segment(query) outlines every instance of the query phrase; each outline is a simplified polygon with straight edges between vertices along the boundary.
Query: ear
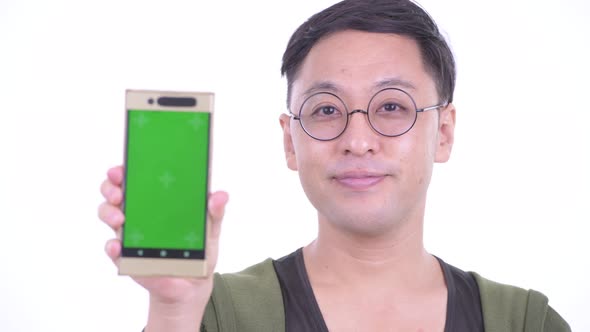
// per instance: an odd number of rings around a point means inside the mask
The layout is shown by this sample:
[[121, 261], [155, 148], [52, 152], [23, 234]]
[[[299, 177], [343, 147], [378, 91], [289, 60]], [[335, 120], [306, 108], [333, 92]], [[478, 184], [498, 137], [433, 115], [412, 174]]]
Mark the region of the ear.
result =
[[291, 123], [291, 117], [286, 114], [281, 114], [279, 119], [283, 132], [283, 139], [285, 156], [288, 168], [295, 171], [297, 170], [297, 163], [296, 156], [293, 144], [290, 125]]
[[435, 159], [435, 162], [443, 163], [449, 160], [454, 141], [455, 119], [455, 115], [456, 111], [454, 106], [451, 102], [450, 104], [440, 111], [439, 112], [438, 135]]

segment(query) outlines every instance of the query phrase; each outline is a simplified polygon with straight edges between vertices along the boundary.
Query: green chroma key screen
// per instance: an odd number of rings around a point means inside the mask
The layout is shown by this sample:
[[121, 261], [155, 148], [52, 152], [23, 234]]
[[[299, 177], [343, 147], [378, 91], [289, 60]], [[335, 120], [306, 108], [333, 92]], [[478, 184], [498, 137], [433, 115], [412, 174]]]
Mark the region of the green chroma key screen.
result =
[[123, 237], [124, 256], [153, 257], [201, 258], [195, 251], [203, 252], [205, 241], [209, 146], [210, 112], [184, 112], [128, 110], [127, 133], [125, 199], [124, 206], [125, 219]]

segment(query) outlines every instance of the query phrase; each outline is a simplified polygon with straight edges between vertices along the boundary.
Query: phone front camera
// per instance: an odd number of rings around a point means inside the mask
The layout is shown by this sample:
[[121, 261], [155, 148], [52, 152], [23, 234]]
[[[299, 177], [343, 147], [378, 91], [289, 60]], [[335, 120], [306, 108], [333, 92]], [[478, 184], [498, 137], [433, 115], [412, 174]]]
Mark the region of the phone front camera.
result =
[[148, 100], [148, 104], [152, 105], [154, 103], [154, 99], [153, 98], [149, 98]]

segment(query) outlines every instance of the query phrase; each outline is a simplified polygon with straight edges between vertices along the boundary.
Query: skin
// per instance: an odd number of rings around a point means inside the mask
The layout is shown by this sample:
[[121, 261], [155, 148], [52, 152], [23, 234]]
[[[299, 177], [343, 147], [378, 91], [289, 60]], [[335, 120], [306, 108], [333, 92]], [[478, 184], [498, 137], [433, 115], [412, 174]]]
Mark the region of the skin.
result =
[[[413, 129], [399, 137], [384, 137], [373, 131], [364, 115], [354, 114], [344, 134], [335, 140], [325, 142], [314, 140], [305, 133], [298, 122], [285, 115], [280, 118], [287, 164], [290, 169], [298, 171], [304, 191], [318, 212], [319, 231], [317, 239], [304, 248], [305, 263], [318, 304], [330, 331], [392, 330], [407, 331], [440, 331], [444, 330], [447, 291], [441, 269], [435, 258], [426, 252], [423, 243], [423, 224], [426, 196], [434, 162], [446, 162], [451, 154], [456, 111], [452, 104], [443, 109], [419, 114]], [[378, 89], [377, 82], [394, 78], [411, 84], [415, 88], [401, 87], [413, 96], [419, 108], [439, 104], [434, 82], [423, 66], [418, 46], [414, 40], [402, 36], [351, 31], [344, 31], [329, 36], [319, 41], [308, 54], [293, 85], [291, 110], [298, 109], [310, 87], [326, 81], [337, 87], [336, 93], [343, 99], [350, 109], [365, 109], [369, 99]]]
[[[287, 167], [298, 171], [304, 191], [318, 212], [319, 231], [317, 239], [303, 249], [305, 264], [317, 302], [330, 331], [443, 331], [445, 322], [447, 291], [441, 269], [434, 257], [427, 253], [423, 245], [423, 222], [426, 194], [434, 162], [447, 162], [451, 152], [455, 120], [455, 107], [451, 104], [445, 108], [420, 114], [413, 129], [400, 137], [390, 138], [379, 135], [371, 129], [365, 116], [359, 113], [353, 115], [345, 133], [336, 140], [325, 142], [315, 140], [305, 134], [298, 123], [285, 114], [280, 116]], [[297, 109], [304, 98], [304, 92], [318, 82], [329, 82], [338, 87], [337, 93], [351, 109], [365, 108], [379, 81], [394, 78], [410, 83], [414, 88], [402, 87], [412, 95], [419, 108], [439, 104], [433, 80], [424, 68], [417, 45], [413, 40], [401, 36], [350, 31], [343, 31], [320, 40], [307, 56], [293, 85], [291, 110]], [[139, 278], [133, 279], [149, 291], [150, 301], [146, 331], [197, 331], [213, 286], [212, 273], [203, 279]], [[105, 200], [98, 208], [99, 218], [119, 235], [124, 219], [121, 209], [123, 170], [121, 166], [107, 171], [107, 178], [101, 186], [101, 192]], [[209, 229], [207, 243], [209, 271], [213, 271], [216, 264], [221, 223], [228, 197], [226, 192], [215, 192], [209, 196]], [[121, 244], [118, 236], [106, 243], [105, 251], [115, 264], [120, 256]]]

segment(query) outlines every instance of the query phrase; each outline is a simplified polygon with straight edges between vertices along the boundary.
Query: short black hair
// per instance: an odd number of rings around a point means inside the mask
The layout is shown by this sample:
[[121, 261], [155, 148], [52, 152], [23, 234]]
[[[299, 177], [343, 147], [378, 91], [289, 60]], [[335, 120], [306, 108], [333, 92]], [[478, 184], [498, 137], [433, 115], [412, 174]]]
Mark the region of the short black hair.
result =
[[456, 72], [454, 57], [445, 39], [441, 34], [436, 24], [427, 12], [415, 3], [409, 0], [344, 0], [312, 16], [297, 29], [291, 37], [282, 58], [281, 74], [287, 78], [288, 87], [287, 98], [287, 107], [289, 107], [291, 96], [292, 85], [297, 76], [303, 61], [311, 49], [320, 39], [336, 32], [347, 30], [356, 30], [368, 32], [397, 34], [409, 37], [416, 41], [421, 52], [423, 63], [427, 71], [432, 77], [436, 86], [440, 102], [452, 102], [455, 84]]

